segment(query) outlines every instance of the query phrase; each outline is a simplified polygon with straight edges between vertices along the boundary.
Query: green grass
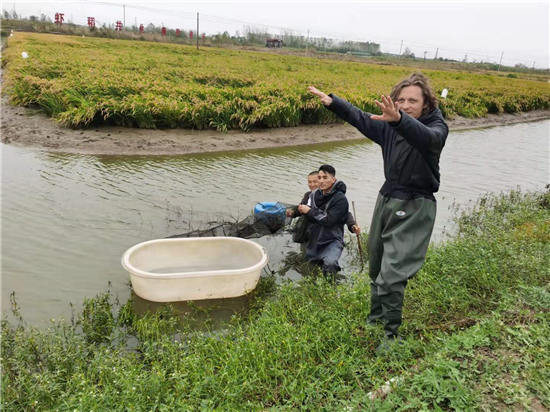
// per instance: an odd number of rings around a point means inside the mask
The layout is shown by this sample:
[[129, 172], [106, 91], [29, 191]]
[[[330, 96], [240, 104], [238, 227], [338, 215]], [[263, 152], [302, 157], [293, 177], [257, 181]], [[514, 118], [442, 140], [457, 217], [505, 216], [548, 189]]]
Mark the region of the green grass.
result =
[[[369, 284], [367, 274], [356, 274], [347, 285], [332, 286], [319, 277], [275, 286], [272, 279], [264, 279], [256, 290], [249, 311], [235, 316], [222, 333], [196, 332], [191, 325], [193, 316], [182, 322], [170, 307], [143, 317], [134, 315], [131, 302], [117, 306], [108, 292], [86, 301], [77, 323], [53, 322], [48, 332], [7, 321], [2, 322], [2, 405], [6, 411], [42, 410], [141, 410], [217, 410], [221, 411], [264, 410], [384, 410], [388, 411], [453, 410], [543, 410], [550, 407], [550, 240], [550, 193], [512, 192], [503, 196], [488, 195], [479, 200], [475, 208], [457, 214], [457, 234], [445, 244], [431, 246], [423, 269], [407, 287], [402, 331], [405, 343], [396, 351], [377, 357], [374, 351], [383, 335], [381, 328], [367, 326]], [[387, 396], [372, 401], [368, 395], [396, 376], [402, 380]]]

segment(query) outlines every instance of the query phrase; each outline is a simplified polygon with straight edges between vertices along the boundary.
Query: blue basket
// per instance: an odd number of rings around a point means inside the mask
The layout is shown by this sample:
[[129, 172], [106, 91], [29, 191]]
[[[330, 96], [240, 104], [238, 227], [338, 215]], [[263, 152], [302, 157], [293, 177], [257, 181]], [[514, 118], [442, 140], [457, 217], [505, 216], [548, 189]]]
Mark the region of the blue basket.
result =
[[258, 217], [266, 216], [267, 217], [280, 217], [278, 216], [284, 217], [286, 212], [286, 208], [278, 202], [264, 202], [260, 203], [257, 203], [254, 208], [254, 214], [259, 215]]
[[286, 207], [278, 202], [262, 202], [256, 204], [254, 208], [254, 216], [258, 222], [265, 224], [271, 233], [275, 233], [285, 225], [286, 213]]

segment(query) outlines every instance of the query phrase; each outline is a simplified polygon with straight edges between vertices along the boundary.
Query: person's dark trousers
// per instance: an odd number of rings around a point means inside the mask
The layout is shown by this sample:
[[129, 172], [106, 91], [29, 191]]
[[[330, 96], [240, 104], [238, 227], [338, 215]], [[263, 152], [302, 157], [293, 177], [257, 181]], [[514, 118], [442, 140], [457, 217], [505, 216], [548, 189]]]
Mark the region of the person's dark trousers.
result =
[[320, 266], [323, 274], [327, 279], [331, 281], [335, 281], [338, 272], [341, 269], [339, 265], [338, 261], [343, 251], [343, 245], [340, 241], [336, 240], [324, 247], [322, 251], [317, 259], [307, 259], [311, 262], [316, 264]]
[[399, 326], [402, 322], [402, 311], [404, 292], [407, 282], [419, 271], [423, 264], [435, 222], [436, 210], [436, 203], [430, 199], [420, 198], [409, 200], [404, 200], [386, 197], [379, 194], [375, 208], [369, 234], [368, 250], [369, 260], [369, 275], [371, 279], [371, 312], [368, 319], [371, 324], [377, 321], [384, 321], [386, 334], [390, 338], [397, 338]]

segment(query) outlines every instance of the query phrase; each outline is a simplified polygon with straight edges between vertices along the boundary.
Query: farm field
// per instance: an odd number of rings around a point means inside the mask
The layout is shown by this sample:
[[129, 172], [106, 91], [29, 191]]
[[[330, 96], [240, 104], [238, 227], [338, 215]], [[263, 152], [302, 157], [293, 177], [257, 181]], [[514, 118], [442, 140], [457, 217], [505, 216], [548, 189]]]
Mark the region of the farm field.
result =
[[[415, 70], [402, 67], [383, 67], [359, 63], [203, 47], [199, 52], [193, 47], [179, 45], [26, 33], [17, 33], [9, 42], [2, 58], [5, 88], [12, 104], [24, 106], [37, 105], [57, 122], [70, 127], [83, 127], [93, 124], [106, 124], [150, 129], [163, 128], [213, 129], [220, 130], [288, 127], [303, 124], [324, 124], [340, 121], [307, 92], [307, 85], [314, 85], [321, 90], [334, 93], [364, 110], [378, 112], [374, 102], [382, 93], [389, 94], [392, 85]], [[458, 116], [473, 118], [494, 114], [522, 112], [550, 108], [550, 86], [542, 82], [495, 76], [446, 71], [425, 70], [438, 94], [446, 87], [449, 91], [447, 99], [440, 102], [440, 108], [448, 119]], [[29, 58], [22, 59], [22, 51], [28, 52]]]

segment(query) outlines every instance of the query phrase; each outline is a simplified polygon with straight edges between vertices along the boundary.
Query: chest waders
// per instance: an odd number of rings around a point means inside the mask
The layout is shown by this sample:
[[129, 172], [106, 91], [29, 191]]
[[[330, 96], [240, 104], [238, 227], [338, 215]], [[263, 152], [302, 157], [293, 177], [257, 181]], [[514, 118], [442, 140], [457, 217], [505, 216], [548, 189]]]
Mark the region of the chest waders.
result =
[[[317, 243], [318, 240], [314, 234], [310, 233], [315, 230], [314, 225], [310, 223], [307, 246], [306, 249], [306, 258], [309, 262], [320, 266], [324, 277], [331, 282], [336, 282], [337, 273], [341, 270], [338, 261], [341, 256], [344, 247], [343, 238], [343, 229], [344, 223], [341, 224], [341, 236], [334, 236], [334, 239], [319, 250]], [[341, 192], [336, 192], [334, 196], [330, 199], [324, 208], [324, 214], [326, 215], [329, 207], [336, 195]], [[318, 209], [314, 198], [315, 196], [313, 191], [310, 198], [311, 207]]]
[[368, 244], [369, 262], [369, 275], [371, 279], [371, 311], [368, 319], [370, 323], [385, 322], [385, 331], [388, 338], [396, 338], [398, 334], [398, 329], [402, 322], [402, 313], [404, 290], [408, 282], [422, 267], [429, 244], [435, 221], [436, 213], [436, 202], [426, 198], [420, 198], [409, 200], [403, 200], [383, 196], [379, 194], [377, 199], [370, 229]]

